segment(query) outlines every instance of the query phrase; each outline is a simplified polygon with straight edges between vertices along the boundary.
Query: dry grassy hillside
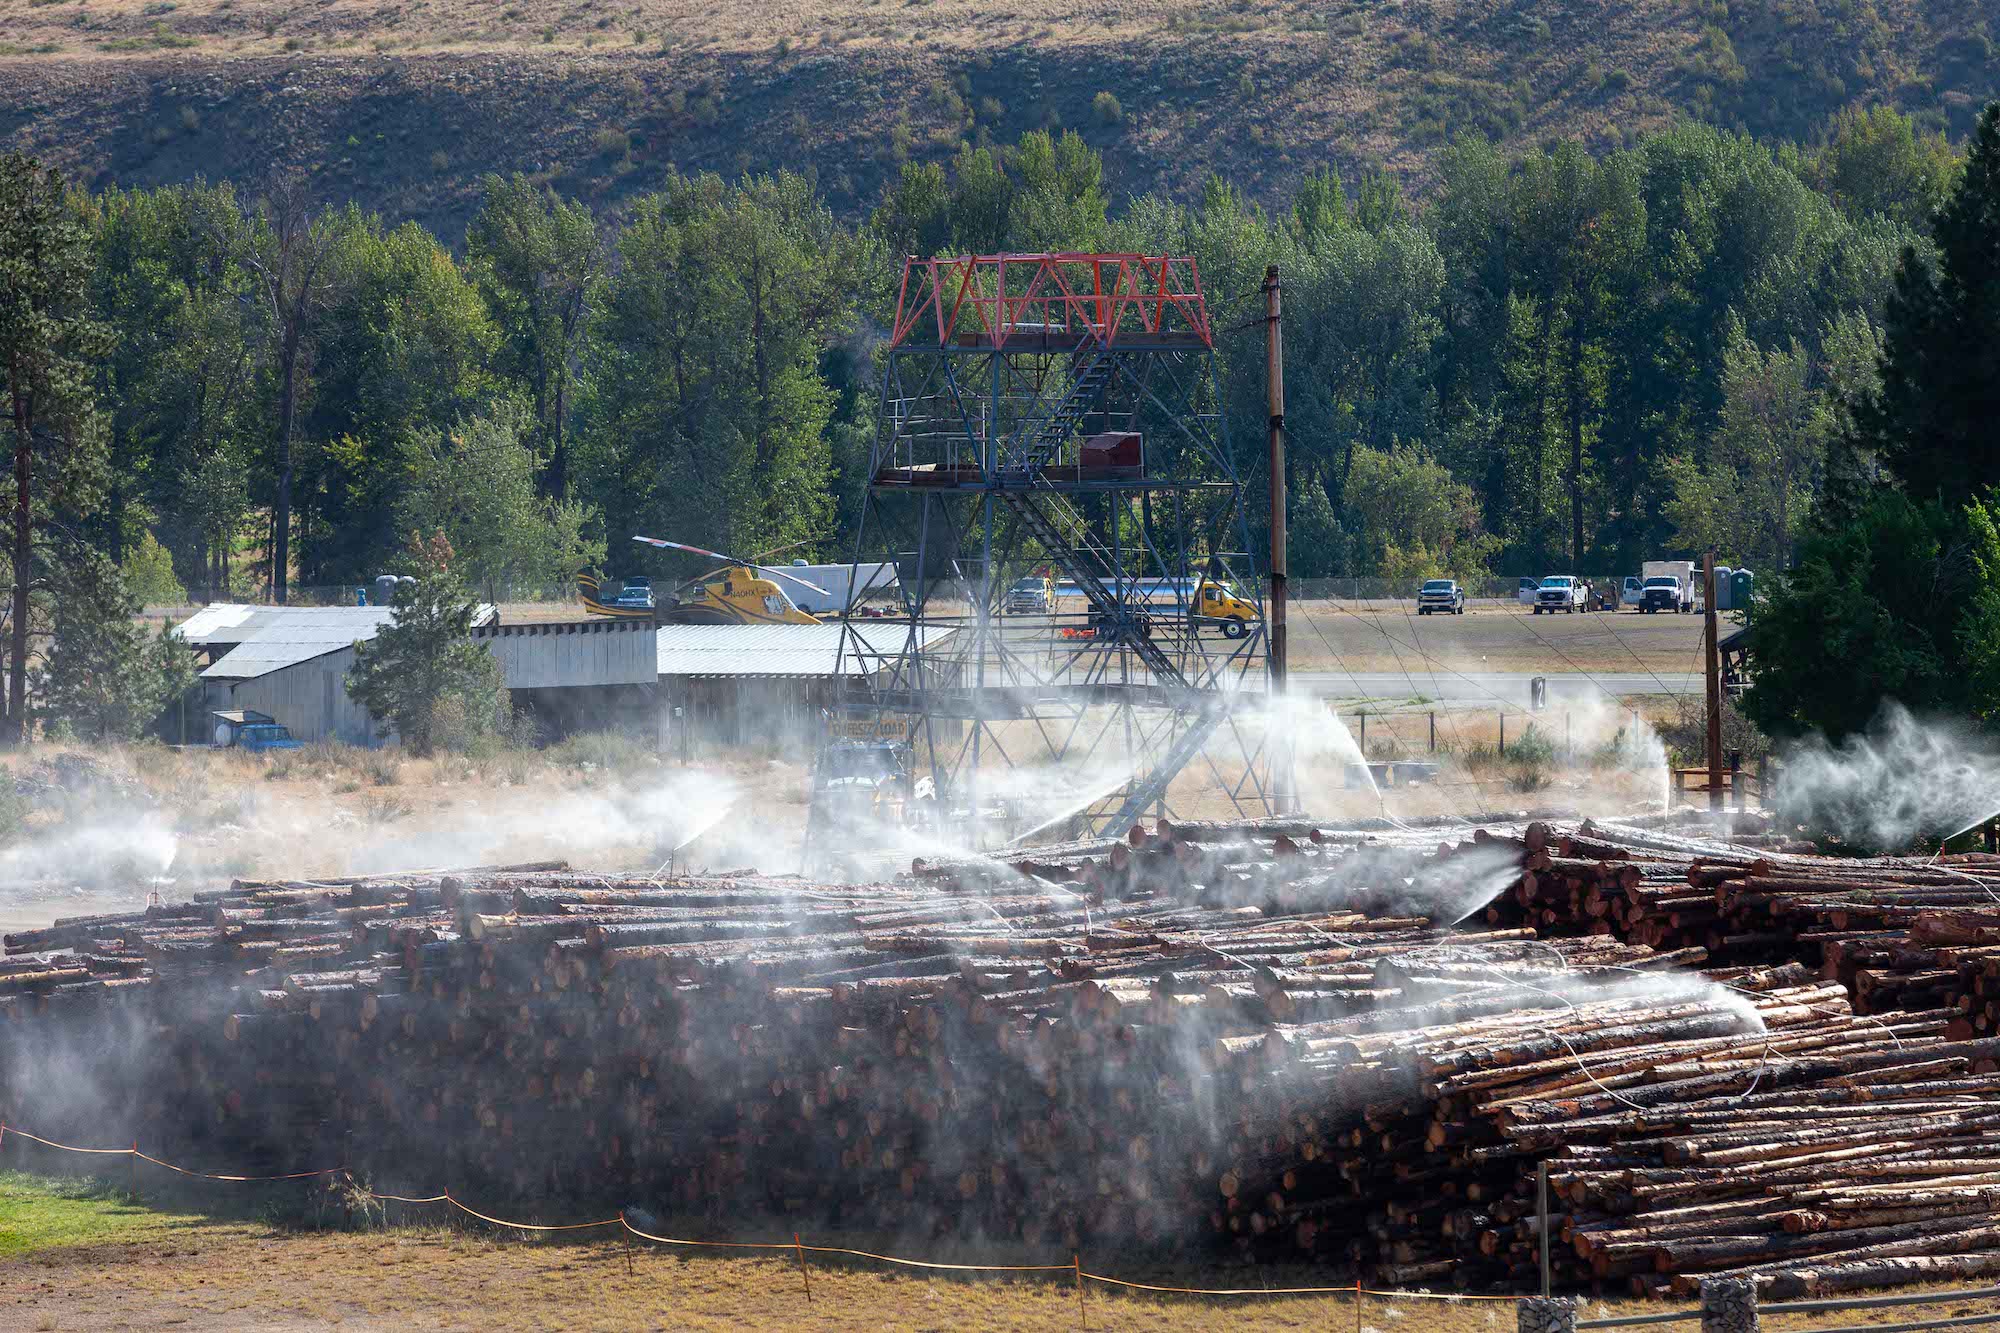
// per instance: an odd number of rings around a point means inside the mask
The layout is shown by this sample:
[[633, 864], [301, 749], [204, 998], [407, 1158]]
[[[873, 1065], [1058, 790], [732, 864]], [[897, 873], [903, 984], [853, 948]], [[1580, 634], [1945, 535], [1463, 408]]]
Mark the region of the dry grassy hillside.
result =
[[458, 231], [481, 171], [528, 170], [590, 200], [613, 201], [654, 184], [666, 169], [813, 168], [836, 208], [865, 208], [903, 158], [947, 155], [962, 139], [1012, 140], [1026, 129], [1058, 123], [1081, 130], [1105, 152], [1119, 190], [1188, 190], [1218, 168], [1267, 199], [1322, 162], [1384, 161], [1421, 187], [1426, 159], [1452, 135], [1480, 134], [1522, 145], [1565, 134], [1602, 144], [1683, 115], [1806, 139], [1840, 106], [1884, 100], [1959, 134], [2000, 80], [1988, 0], [1116, 0], [1085, 6], [1030, 0], [809, 0], [803, 3], [576, 0], [13, 0], [0, 11], [0, 144], [32, 149], [101, 185], [257, 175], [274, 159], [312, 167], [329, 193]]

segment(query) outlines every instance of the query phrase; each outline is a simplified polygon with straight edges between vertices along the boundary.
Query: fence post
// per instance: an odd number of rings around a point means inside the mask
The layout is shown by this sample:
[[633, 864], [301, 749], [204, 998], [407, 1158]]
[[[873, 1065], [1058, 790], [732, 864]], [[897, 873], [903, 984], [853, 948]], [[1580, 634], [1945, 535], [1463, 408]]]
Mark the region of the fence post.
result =
[[1083, 1329], [1088, 1329], [1087, 1314], [1082, 1273], [1080, 1263], [1080, 1253], [1073, 1251], [1073, 1268], [1079, 1307], [1080, 1324]]
[[809, 1307], [812, 1303], [812, 1299], [809, 1274], [799, 1233], [795, 1232], [794, 1239], [795, 1249], [802, 1278], [804, 1283], [806, 1300]]
[[1517, 1302], [1517, 1333], [1574, 1333], [1577, 1321], [1577, 1303], [1571, 1298], [1527, 1297]]
[[1759, 1322], [1755, 1284], [1753, 1280], [1736, 1278], [1709, 1278], [1702, 1282], [1700, 1306], [1700, 1333], [1757, 1333]]
[[1498, 754], [1504, 757], [1506, 737], [1505, 724], [1505, 714], [1504, 709], [1499, 712], [1499, 729]]
[[1364, 764], [1368, 759], [1367, 744], [1367, 714], [1364, 706], [1358, 711], [1359, 723], [1359, 746]]
[[139, 1194], [137, 1182], [138, 1148], [135, 1140], [132, 1145], [129, 1158], [130, 1170], [130, 1200], [136, 1204], [139, 1200]]
[[1434, 709], [1429, 713], [1429, 752], [1434, 754], [1436, 750], [1436, 713]]

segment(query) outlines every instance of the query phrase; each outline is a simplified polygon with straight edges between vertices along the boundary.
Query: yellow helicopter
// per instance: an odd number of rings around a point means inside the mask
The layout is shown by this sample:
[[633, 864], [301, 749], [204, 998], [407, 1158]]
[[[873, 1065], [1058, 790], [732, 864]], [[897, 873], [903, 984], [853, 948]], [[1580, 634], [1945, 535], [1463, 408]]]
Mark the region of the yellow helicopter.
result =
[[579, 575], [579, 594], [585, 607], [590, 613], [625, 618], [649, 618], [664, 624], [819, 624], [819, 618], [798, 608], [775, 580], [780, 578], [824, 596], [825, 589], [785, 571], [696, 546], [648, 536], [634, 536], [635, 543], [700, 555], [725, 562], [723, 567], [681, 583], [661, 602], [648, 578], [629, 578], [617, 590], [608, 592], [595, 575]]

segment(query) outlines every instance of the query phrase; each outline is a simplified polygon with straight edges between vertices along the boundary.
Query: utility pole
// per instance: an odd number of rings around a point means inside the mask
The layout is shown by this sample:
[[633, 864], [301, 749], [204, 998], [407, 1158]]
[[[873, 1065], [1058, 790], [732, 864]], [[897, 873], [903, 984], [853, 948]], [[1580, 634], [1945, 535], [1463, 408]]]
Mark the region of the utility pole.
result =
[[[1270, 527], [1268, 653], [1270, 688], [1275, 703], [1281, 701], [1287, 688], [1287, 509], [1284, 428], [1285, 419], [1279, 278], [1277, 265], [1269, 265], [1265, 277], [1266, 317]], [[1292, 750], [1286, 738], [1291, 724], [1274, 712], [1273, 725], [1280, 734], [1274, 752], [1274, 805], [1280, 814], [1292, 812]]]
[[1704, 557], [1707, 725], [1707, 753], [1709, 804], [1711, 812], [1724, 810], [1722, 739], [1722, 702], [1717, 629], [1717, 599], [1715, 565], [1715, 551], [1711, 548]]

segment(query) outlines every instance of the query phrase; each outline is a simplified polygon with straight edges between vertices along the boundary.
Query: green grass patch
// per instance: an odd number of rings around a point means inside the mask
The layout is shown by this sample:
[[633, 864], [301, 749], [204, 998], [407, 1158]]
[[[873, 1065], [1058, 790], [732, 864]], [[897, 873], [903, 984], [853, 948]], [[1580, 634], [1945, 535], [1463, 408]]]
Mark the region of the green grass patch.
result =
[[204, 1218], [127, 1202], [126, 1182], [113, 1178], [51, 1178], [6, 1170], [0, 1173], [0, 1259], [42, 1250], [105, 1243], [156, 1240], [206, 1222]]

